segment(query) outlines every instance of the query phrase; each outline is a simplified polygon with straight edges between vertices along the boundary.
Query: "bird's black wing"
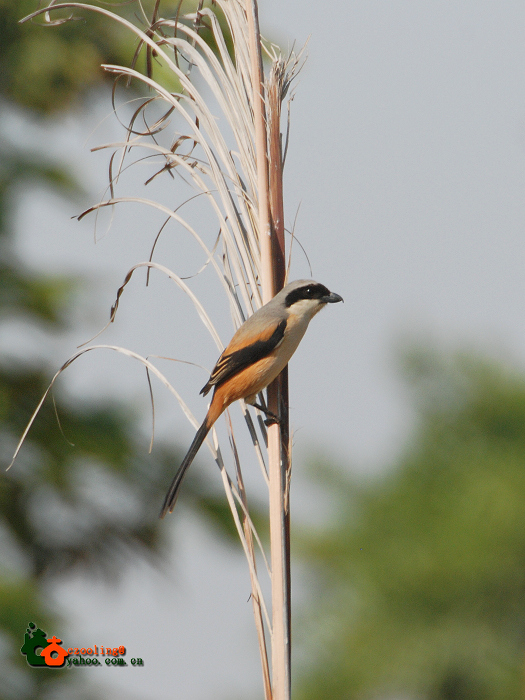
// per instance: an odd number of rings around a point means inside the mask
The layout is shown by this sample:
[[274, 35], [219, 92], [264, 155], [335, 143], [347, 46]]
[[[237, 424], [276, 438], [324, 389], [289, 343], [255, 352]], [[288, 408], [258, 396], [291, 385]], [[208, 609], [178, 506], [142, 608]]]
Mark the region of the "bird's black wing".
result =
[[207, 383], [199, 393], [205, 395], [210, 391], [212, 387], [217, 386], [247, 367], [268, 356], [283, 340], [285, 329], [288, 321], [284, 318], [278, 325], [272, 335], [267, 340], [258, 340], [246, 347], [227, 354], [222, 354], [217, 363]]

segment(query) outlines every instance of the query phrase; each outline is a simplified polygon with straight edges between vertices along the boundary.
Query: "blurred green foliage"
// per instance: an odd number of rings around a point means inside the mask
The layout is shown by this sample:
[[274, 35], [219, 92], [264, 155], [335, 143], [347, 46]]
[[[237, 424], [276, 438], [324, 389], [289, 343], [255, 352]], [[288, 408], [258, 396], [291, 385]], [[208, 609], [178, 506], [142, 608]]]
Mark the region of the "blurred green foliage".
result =
[[[50, 16], [52, 22], [68, 18], [72, 19], [56, 26], [45, 26], [42, 14], [21, 25], [19, 21], [48, 3], [35, 0], [0, 0], [0, 94], [5, 98], [36, 113], [53, 115], [76, 104], [104, 81], [114, 80], [101, 69], [101, 64], [131, 65], [138, 42], [125, 27], [97, 12], [76, 8], [53, 11]], [[125, 0], [109, 3], [95, 1], [88, 4], [103, 8], [129, 20], [145, 31], [154, 16], [156, 0], [142, 0], [140, 9], [138, 2]], [[195, 10], [198, 0], [162, 0], [159, 13], [166, 18], [179, 18]], [[211, 31], [204, 20], [199, 30], [200, 36], [215, 49]], [[145, 52], [143, 50], [136, 66], [140, 70], [146, 70]], [[162, 71], [162, 66], [153, 59], [151, 65], [152, 70]], [[214, 10], [224, 26], [220, 9], [215, 6]], [[178, 84], [168, 86], [172, 89], [179, 88]], [[173, 78], [163, 73], [164, 80]]]
[[300, 537], [304, 560], [315, 568], [316, 596], [312, 604], [307, 667], [301, 676], [296, 697], [301, 700], [388, 698], [427, 700], [512, 700], [525, 697], [525, 377], [496, 365], [467, 357], [443, 358], [422, 352], [411, 354], [407, 366], [420, 419], [406, 452], [386, 474], [365, 485], [317, 463], [314, 471], [331, 492], [335, 513], [333, 523], [325, 532], [303, 533]]
[[[0, 535], [3, 551], [0, 563], [0, 700], [66, 697], [96, 697], [81, 686], [81, 676], [30, 668], [20, 652], [27, 624], [32, 620], [49, 632], [66, 633], [67, 622], [58, 620], [56, 611], [45, 595], [46, 584], [81, 567], [90, 575], [116, 576], [124, 569], [130, 550], [157, 561], [164, 552], [162, 535], [168, 527], [159, 528], [158, 511], [179, 455], [157, 443], [153, 455], [147, 454], [147, 440], [139, 440], [138, 416], [117, 402], [70, 404], [59, 391], [45, 402], [12, 469], [7, 474], [0, 470]], [[131, 62], [137, 43], [117, 25], [94, 13], [84, 12], [85, 19], [45, 28], [40, 19], [20, 25], [19, 19], [38, 8], [38, 0], [0, 0], [0, 104], [5, 108], [0, 121], [0, 133], [7, 135], [0, 144], [0, 332], [12, 321], [55, 335], [67, 329], [78, 280], [64, 277], [52, 277], [27, 269], [15, 253], [13, 224], [20, 191], [30, 186], [43, 186], [65, 197], [83, 197], [83, 186], [43, 147], [26, 149], [21, 133], [11, 133], [7, 113], [34, 119], [47, 120], [70, 108], [89, 108], [89, 96], [109, 78], [100, 68], [100, 63]], [[26, 425], [58, 366], [38, 359], [21, 361], [15, 356], [0, 358], [0, 462], [5, 468]], [[228, 534], [232, 526], [221, 499], [211, 496], [196, 478], [188, 480], [186, 501], [208, 516]], [[109, 9], [131, 17], [137, 12], [137, 3], [116, 3]], [[176, 13], [178, 2], [164, 2], [164, 9]], [[151, 13], [155, 2], [147, 0], [141, 4]]]
[[[43, 20], [39, 18], [24, 24], [19, 24], [19, 20], [38, 9], [40, 5], [34, 0], [4, 0], [0, 4], [0, 24], [2, 35], [0, 46], [0, 90], [4, 98], [37, 113], [52, 114], [71, 106], [76, 99], [104, 78], [100, 63], [107, 62], [129, 61], [134, 48], [125, 33], [95, 13], [86, 21], [72, 21], [54, 28], [42, 26]], [[72, 10], [54, 13], [53, 18], [71, 16]]]

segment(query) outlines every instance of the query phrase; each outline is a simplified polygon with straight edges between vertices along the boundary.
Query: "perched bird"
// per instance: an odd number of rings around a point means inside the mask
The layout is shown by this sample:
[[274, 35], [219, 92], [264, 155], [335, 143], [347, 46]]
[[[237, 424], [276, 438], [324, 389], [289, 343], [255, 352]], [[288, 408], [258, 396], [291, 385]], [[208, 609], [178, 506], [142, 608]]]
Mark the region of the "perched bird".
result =
[[325, 286], [312, 280], [298, 280], [288, 284], [270, 301], [248, 318], [236, 332], [217, 362], [210, 378], [200, 393], [206, 395], [214, 387], [213, 397], [208, 412], [174, 478], [168, 491], [160, 514], [161, 518], [173, 510], [185, 475], [212, 426], [227, 407], [236, 400], [242, 399], [266, 413], [272, 421], [279, 421], [277, 417], [255, 402], [257, 395], [277, 377], [287, 364], [298, 346], [311, 320], [326, 304], [343, 301], [342, 297], [329, 291]]

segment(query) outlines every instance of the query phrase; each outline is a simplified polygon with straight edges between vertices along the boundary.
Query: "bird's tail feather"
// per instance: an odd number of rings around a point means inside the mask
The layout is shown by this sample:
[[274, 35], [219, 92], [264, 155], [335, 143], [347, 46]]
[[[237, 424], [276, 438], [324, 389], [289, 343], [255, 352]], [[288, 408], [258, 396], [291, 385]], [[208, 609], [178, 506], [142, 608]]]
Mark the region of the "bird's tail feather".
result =
[[213, 423], [209, 421], [208, 415], [197, 432], [193, 441], [185, 457], [175, 475], [165, 498], [160, 514], [160, 518], [163, 518], [167, 512], [172, 512], [176, 503], [179, 492], [181, 486], [187, 470], [190, 466], [207, 435]]

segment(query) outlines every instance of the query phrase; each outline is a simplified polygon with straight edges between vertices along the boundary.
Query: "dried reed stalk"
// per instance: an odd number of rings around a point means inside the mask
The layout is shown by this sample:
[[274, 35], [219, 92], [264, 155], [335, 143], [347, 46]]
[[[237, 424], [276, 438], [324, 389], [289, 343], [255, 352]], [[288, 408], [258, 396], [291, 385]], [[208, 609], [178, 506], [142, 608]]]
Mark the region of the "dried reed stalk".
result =
[[[272, 65], [267, 81], [264, 77], [257, 0], [215, 0], [222, 11], [233, 46], [233, 58], [216, 15], [200, 1], [194, 14], [162, 19], [162, 1], [156, 0], [151, 19], [137, 0], [140, 27], [104, 7], [78, 2], [57, 2], [49, 0], [47, 5], [22, 21], [42, 16], [47, 24], [56, 25], [73, 18], [51, 20], [51, 12], [68, 8], [98, 12], [132, 32], [139, 41], [132, 67], [107, 65], [104, 69], [129, 82], [136, 79], [152, 91], [152, 96], [143, 100], [130, 119], [125, 140], [104, 146], [115, 150], [110, 161], [109, 197], [81, 215], [131, 201], [156, 208], [168, 217], [157, 236], [149, 260], [133, 266], [118, 292], [111, 319], [115, 318], [120, 297], [139, 266], [167, 276], [192, 300], [198, 315], [221, 351], [223, 346], [204, 305], [180, 276], [152, 260], [156, 242], [168, 221], [182, 227], [202, 248], [205, 258], [203, 269], [210, 264], [227, 298], [235, 326], [283, 287], [286, 278], [281, 139], [281, 106], [298, 65], [294, 54], [284, 61], [275, 46], [265, 47]], [[215, 433], [206, 442], [220, 468], [232, 514], [248, 562], [266, 700], [290, 700], [290, 590], [288, 381], [286, 369], [268, 389], [268, 409], [281, 416], [281, 423], [269, 426], [267, 435], [261, 420], [262, 442], [268, 441], [267, 468], [250, 412], [244, 407], [245, 417], [264, 478], [269, 486], [270, 538], [270, 567], [250, 516], [233, 429], [229, 426], [237, 477], [237, 488], [231, 481], [225, 469]], [[219, 255], [217, 241], [212, 247], [180, 210], [193, 196], [174, 209], [142, 197], [116, 197], [115, 189], [126, 162], [137, 149], [145, 149], [150, 159], [161, 162], [147, 183], [164, 173], [179, 172], [209, 205], [219, 225], [222, 250]], [[89, 346], [70, 358], [59, 370], [32, 417], [17, 449], [17, 453], [45, 397], [62, 371], [90, 350], [107, 348], [139, 361], [170, 390], [194, 427], [200, 425], [176, 390], [152, 362], [124, 348], [113, 346]], [[261, 588], [256, 559], [256, 546], [271, 576], [272, 612], [270, 621]], [[181, 87], [173, 92], [153, 77], [156, 62], [172, 73]], [[182, 125], [182, 130], [172, 136], [169, 146], [162, 145], [158, 135], [167, 130], [174, 114]], [[215, 109], [220, 110], [234, 140], [234, 151], [219, 127]], [[199, 31], [205, 21], [213, 33], [216, 53], [203, 41]], [[153, 120], [147, 118], [146, 110], [164, 103], [165, 112]], [[146, 74], [135, 69], [139, 52], [146, 51]], [[199, 84], [205, 83], [214, 101], [213, 108], [204, 98]], [[269, 666], [266, 629], [271, 637], [271, 674]], [[145, 127], [136, 127], [141, 118]]]

